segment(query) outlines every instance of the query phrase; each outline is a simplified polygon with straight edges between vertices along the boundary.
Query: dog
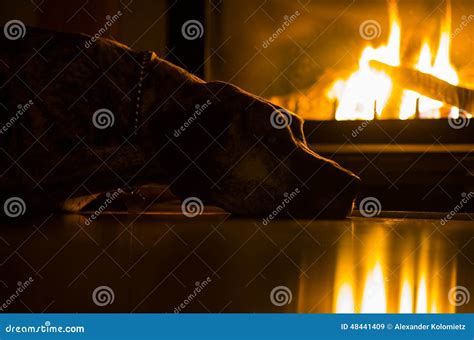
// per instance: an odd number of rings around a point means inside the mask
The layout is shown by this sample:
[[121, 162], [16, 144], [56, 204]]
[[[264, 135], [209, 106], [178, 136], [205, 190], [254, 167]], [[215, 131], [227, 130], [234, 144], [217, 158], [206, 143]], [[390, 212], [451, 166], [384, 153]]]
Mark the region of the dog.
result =
[[[181, 200], [193, 197], [222, 208], [233, 214], [245, 216], [311, 218], [345, 218], [351, 211], [360, 180], [355, 174], [331, 160], [321, 157], [308, 147], [303, 134], [303, 121], [297, 116], [261, 98], [228, 83], [217, 81], [207, 82], [160, 58], [153, 52], [137, 52], [115, 41], [79, 34], [55, 32], [37, 28], [27, 27], [24, 37], [13, 39], [3, 36], [0, 41], [0, 94], [2, 126], [0, 133], [0, 184], [2, 204], [12, 198], [20, 198], [29, 212], [57, 209], [79, 210], [98, 194], [123, 188], [127, 190], [154, 183], [166, 184]], [[79, 197], [89, 197], [72, 204], [63, 204]]]

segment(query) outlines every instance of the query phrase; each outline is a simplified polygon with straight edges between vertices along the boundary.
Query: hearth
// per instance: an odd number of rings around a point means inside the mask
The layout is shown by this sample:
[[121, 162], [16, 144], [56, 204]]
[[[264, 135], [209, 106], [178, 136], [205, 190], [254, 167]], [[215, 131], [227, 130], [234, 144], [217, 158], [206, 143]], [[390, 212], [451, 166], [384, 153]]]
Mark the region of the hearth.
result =
[[[451, 128], [447, 119], [431, 119], [427, 120], [376, 120], [365, 123], [358, 121], [307, 121], [305, 131], [314, 150], [321, 154], [334, 160], [358, 173], [363, 179], [362, 191], [359, 198], [376, 197], [384, 210], [448, 211], [455, 208], [467, 194], [474, 191], [474, 159], [472, 151], [474, 147], [474, 127], [470, 125], [464, 128], [462, 132]], [[473, 212], [473, 204], [469, 201], [460, 211]]]

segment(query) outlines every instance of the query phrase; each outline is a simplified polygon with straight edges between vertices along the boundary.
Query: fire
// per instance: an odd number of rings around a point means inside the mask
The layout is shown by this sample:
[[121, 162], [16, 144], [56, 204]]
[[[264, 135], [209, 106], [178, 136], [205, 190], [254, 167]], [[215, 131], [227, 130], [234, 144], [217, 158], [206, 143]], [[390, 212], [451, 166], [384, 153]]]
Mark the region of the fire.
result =
[[[383, 230], [377, 230], [368, 235], [360, 237], [361, 243], [367, 248], [360, 252], [346, 243], [339, 248], [336, 266], [332, 310], [337, 313], [436, 313], [440, 312], [451, 313], [455, 312], [455, 306], [449, 303], [447, 296], [447, 292], [451, 287], [456, 286], [456, 267], [443, 265], [448, 255], [439, 242], [433, 242], [428, 234], [424, 234], [420, 244], [409, 238], [401, 248], [399, 255], [401, 259], [399, 267], [388, 269], [387, 263], [393, 260], [394, 253], [387, 253], [389, 249]], [[359, 270], [364, 273], [360, 276], [356, 275]], [[435, 255], [429, 255], [432, 251]]]
[[[374, 69], [369, 66], [369, 61], [376, 60], [394, 66], [401, 66], [400, 53], [401, 27], [396, 2], [392, 0], [389, 4], [390, 27], [389, 38], [387, 44], [376, 48], [369, 46], [364, 49], [359, 60], [359, 68], [347, 79], [337, 79], [328, 93], [329, 99], [338, 101], [338, 105], [335, 116], [336, 120], [346, 120], [388, 118], [408, 119], [417, 116], [421, 118], [439, 118], [449, 115], [455, 118], [459, 115], [459, 109], [453, 107], [448, 110], [443, 103], [410, 90], [400, 90], [395, 87], [393, 81], [388, 74]], [[423, 42], [417, 63], [411, 67], [434, 76], [455, 85], [459, 85], [459, 79], [456, 70], [450, 61], [451, 33], [451, 9], [448, 1], [446, 16], [442, 23], [438, 49], [433, 63], [432, 50], [428, 41]], [[398, 115], [391, 106], [387, 111], [388, 101], [399, 101], [399, 110]]]
[[408, 222], [397, 226], [397, 233], [385, 223], [374, 227], [352, 225], [337, 238], [337, 246], [325, 252], [329, 262], [316, 261], [314, 254], [309, 253], [301, 259], [303, 268], [310, 268], [318, 262], [320, 268], [313, 268], [314, 275], [303, 276], [298, 279], [297, 311], [307, 313], [321, 312], [350, 313], [454, 313], [458, 310], [454, 299], [460, 285], [457, 271], [458, 265], [456, 251], [441, 232], [430, 229], [416, 229]]
[[[455, 312], [453, 306], [446, 305], [442, 299], [438, 294], [438, 286], [429, 287], [426, 274], [422, 273], [416, 281], [413, 276], [404, 275], [403, 280], [401, 283], [399, 299], [395, 304], [387, 297], [387, 290], [386, 275], [382, 270], [380, 263], [376, 263], [373, 268], [369, 272], [364, 282], [364, 287], [360, 297], [354, 295], [355, 282], [350, 283], [346, 282], [338, 286], [336, 290], [334, 309], [336, 313], [385, 313], [389, 312], [404, 313], [435, 313], [440, 311], [447, 312]], [[359, 297], [361, 301], [360, 308], [354, 303]]]
[[386, 301], [387, 301], [385, 285], [384, 277], [380, 263], [376, 263], [373, 269], [369, 274], [366, 280], [362, 302], [361, 311], [363, 313], [387, 313], [387, 308]]

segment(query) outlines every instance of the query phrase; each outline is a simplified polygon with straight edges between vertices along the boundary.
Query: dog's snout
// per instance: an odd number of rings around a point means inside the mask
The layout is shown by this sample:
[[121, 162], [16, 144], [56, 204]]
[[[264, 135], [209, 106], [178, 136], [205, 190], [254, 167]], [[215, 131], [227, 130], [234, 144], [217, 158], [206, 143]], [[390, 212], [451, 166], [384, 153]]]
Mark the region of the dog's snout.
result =
[[336, 191], [351, 196], [355, 196], [357, 192], [360, 185], [360, 179], [356, 175], [349, 171], [337, 165], [337, 169], [335, 171], [339, 172], [340, 176], [336, 177], [334, 184]]
[[358, 192], [360, 187], [360, 183], [361, 183], [360, 179], [354, 175], [355, 176], [350, 176], [349, 181], [348, 179], [347, 189], [345, 190], [349, 196], [350, 196], [354, 199]]
[[[351, 212], [354, 200], [357, 194], [360, 184], [360, 179], [356, 175], [330, 160], [320, 157], [315, 158], [311, 155], [307, 155], [305, 166], [300, 169], [301, 180], [305, 182], [301, 196], [290, 210], [290, 213], [306, 218], [344, 218]], [[299, 155], [305, 157], [306, 155]]]

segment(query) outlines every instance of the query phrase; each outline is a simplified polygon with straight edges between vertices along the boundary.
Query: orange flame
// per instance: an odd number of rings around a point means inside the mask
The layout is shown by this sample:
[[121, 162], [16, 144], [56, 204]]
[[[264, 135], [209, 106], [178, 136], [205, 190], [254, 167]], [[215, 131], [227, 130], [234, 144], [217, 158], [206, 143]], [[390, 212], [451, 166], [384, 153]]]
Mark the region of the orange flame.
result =
[[[348, 79], [337, 79], [328, 93], [328, 99], [337, 100], [336, 120], [348, 120], [381, 118], [393, 118], [406, 119], [414, 117], [416, 113], [417, 99], [420, 118], [439, 118], [443, 116], [442, 111], [444, 104], [436, 100], [425, 97], [416, 92], [404, 89], [401, 94], [400, 110], [396, 116], [390, 117], [384, 111], [389, 100], [395, 93], [392, 80], [388, 74], [370, 68], [369, 61], [376, 60], [394, 66], [400, 66], [400, 54], [401, 28], [396, 2], [392, 0], [389, 4], [390, 24], [390, 30], [388, 44], [376, 48], [369, 46], [364, 49], [359, 60], [359, 69], [352, 74]], [[448, 1], [446, 16], [442, 24], [438, 50], [433, 64], [431, 49], [428, 42], [424, 42], [421, 48], [417, 64], [412, 66], [419, 71], [433, 75], [454, 85], [459, 85], [459, 79], [456, 70], [450, 60], [451, 34], [451, 8]], [[446, 113], [457, 119], [460, 109], [454, 107]]]

